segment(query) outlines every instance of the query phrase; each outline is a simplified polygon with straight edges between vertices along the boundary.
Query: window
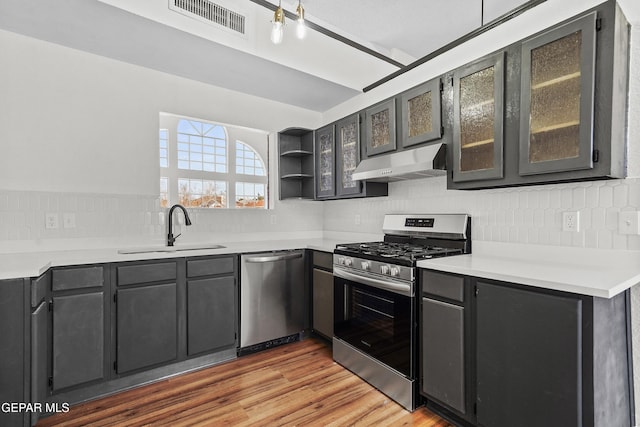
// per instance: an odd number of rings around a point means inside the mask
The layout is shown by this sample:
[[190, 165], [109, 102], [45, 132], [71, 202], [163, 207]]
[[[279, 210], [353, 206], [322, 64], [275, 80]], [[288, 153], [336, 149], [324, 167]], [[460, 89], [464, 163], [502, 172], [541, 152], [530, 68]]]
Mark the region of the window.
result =
[[218, 208], [265, 209], [267, 205], [268, 176], [266, 159], [268, 154], [268, 145], [267, 132], [237, 127], [160, 113], [160, 200], [163, 207], [176, 203], [192, 208]]

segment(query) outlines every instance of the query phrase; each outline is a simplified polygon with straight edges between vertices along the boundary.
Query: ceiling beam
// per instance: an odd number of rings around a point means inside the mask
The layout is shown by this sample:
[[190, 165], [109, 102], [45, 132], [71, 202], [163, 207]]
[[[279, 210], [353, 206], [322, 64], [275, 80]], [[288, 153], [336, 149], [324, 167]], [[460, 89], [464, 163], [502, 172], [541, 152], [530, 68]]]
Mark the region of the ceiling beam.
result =
[[425, 56], [409, 64], [381, 79], [363, 88], [363, 92], [367, 92], [405, 73], [450, 50], [472, 39], [477, 36], [494, 28], [501, 24], [546, 1], [547, 0], [531, 0], [526, 3], [486, 24], [467, 34], [453, 41]]
[[[326, 28], [312, 22], [307, 19], [305, 19], [306, 26], [311, 29], [354, 48], [377, 58], [395, 66], [401, 69], [405, 67], [405, 65], [372, 49], [355, 42]], [[249, 0], [252, 2], [275, 12], [278, 6], [271, 3], [265, 0]], [[286, 17], [292, 20], [297, 20], [297, 14], [288, 11], [283, 8]]]

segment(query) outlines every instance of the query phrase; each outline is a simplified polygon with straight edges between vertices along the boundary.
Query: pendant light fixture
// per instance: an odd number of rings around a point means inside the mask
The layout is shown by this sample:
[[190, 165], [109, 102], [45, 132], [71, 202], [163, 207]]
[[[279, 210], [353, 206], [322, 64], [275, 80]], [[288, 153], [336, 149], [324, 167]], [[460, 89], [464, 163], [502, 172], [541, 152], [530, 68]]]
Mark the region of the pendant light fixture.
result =
[[285, 20], [285, 16], [284, 11], [281, 6], [281, 2], [280, 1], [278, 7], [276, 10], [274, 16], [272, 29], [271, 34], [271, 41], [275, 44], [281, 44], [283, 37]]
[[304, 16], [304, 9], [301, 3], [301, 0], [299, 0], [296, 10], [297, 15], [296, 34], [299, 39], [304, 39], [306, 35], [306, 28]]
[[[279, 44], [282, 42], [284, 34], [285, 16], [285, 12], [281, 5], [281, 0], [279, 0], [278, 6], [275, 10], [273, 21], [272, 20], [271, 41], [275, 44]], [[304, 39], [306, 35], [307, 30], [304, 15], [305, 12], [301, 0], [298, 0], [298, 4], [296, 10], [296, 36], [300, 39]]]

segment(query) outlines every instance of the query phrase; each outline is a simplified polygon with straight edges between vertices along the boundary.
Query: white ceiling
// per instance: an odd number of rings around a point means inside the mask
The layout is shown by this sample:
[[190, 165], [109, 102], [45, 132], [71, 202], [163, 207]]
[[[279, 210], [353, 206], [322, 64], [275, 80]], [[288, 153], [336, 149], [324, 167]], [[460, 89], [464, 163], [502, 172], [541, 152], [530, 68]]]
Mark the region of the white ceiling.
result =
[[[213, 0], [219, 4], [246, 16], [246, 34], [241, 36], [212, 24], [179, 14], [167, 8], [170, 0], [131, 1], [127, 0], [24, 0], [16, 1], [0, 0], [0, 28], [77, 49], [199, 81], [317, 111], [325, 111], [360, 93], [362, 88], [398, 70], [397, 66], [316, 32], [309, 31], [305, 40], [295, 39], [293, 22], [287, 22], [284, 43], [276, 46], [270, 43], [269, 34], [273, 12], [248, 0]], [[391, 1], [387, 0], [303, 0], [307, 19], [313, 22], [406, 65], [505, 13], [526, 1], [522, 0], [416, 0]], [[284, 0], [281, 5], [288, 11], [294, 12], [298, 0]]]

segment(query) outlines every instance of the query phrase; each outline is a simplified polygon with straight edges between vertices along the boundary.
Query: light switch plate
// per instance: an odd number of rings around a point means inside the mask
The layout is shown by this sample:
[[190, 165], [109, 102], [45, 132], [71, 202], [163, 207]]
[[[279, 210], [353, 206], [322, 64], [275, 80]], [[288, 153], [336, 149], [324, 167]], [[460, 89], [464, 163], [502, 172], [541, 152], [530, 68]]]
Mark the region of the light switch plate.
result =
[[620, 234], [632, 235], [636, 235], [640, 234], [640, 211], [622, 211], [619, 215], [619, 230]]
[[63, 216], [63, 228], [68, 229], [75, 228], [76, 226], [76, 218], [75, 213], [64, 213]]

